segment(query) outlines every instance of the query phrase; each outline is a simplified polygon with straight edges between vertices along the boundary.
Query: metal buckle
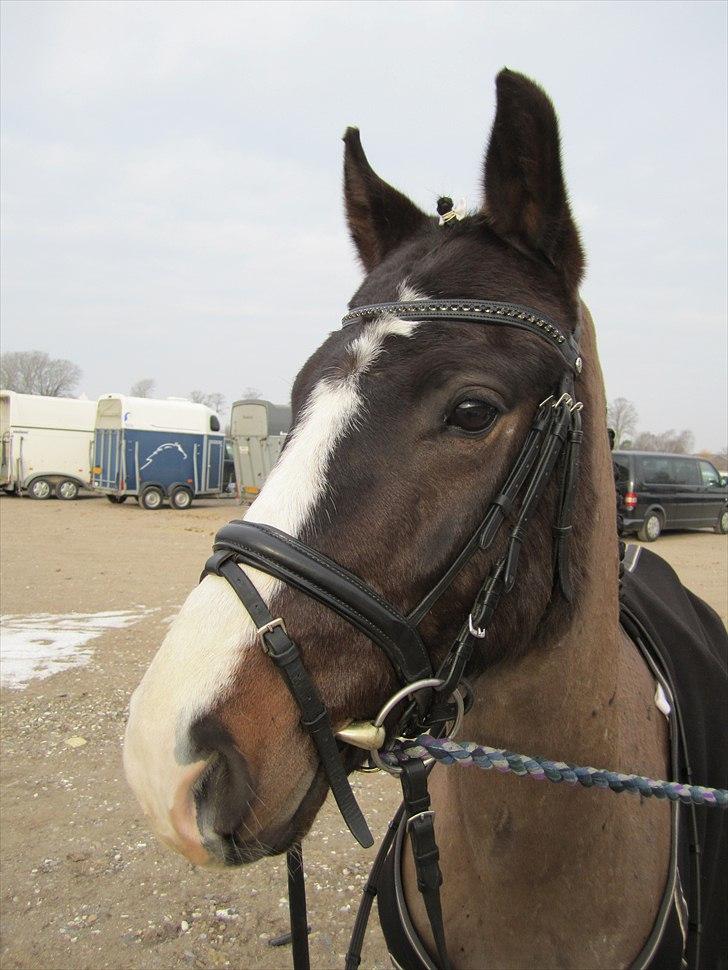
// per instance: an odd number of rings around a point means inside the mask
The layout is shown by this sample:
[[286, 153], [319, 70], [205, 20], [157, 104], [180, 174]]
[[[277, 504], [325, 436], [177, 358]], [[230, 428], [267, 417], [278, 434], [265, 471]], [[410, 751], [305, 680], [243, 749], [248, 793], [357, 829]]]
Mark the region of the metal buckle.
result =
[[472, 614], [469, 614], [468, 623], [469, 631], [472, 636], [479, 639], [484, 639], [487, 634], [487, 629], [483, 628], [479, 628], [474, 626]]
[[263, 625], [263, 626], [256, 629], [256, 633], [265, 649], [266, 645], [263, 636], [277, 627], [281, 627], [283, 631], [287, 636], [287, 630], [284, 622], [282, 618], [278, 617]]
[[408, 832], [411, 825], [416, 819], [429, 817], [434, 818], [435, 814], [435, 810], [427, 810], [415, 814], [407, 819], [406, 824], [406, 828]]

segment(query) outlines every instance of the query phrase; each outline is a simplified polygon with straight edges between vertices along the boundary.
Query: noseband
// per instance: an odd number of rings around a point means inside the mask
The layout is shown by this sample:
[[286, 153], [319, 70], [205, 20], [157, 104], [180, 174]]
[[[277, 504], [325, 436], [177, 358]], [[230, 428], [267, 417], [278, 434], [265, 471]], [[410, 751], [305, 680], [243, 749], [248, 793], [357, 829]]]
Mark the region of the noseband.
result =
[[[528, 527], [550, 481], [558, 474], [559, 493], [553, 530], [553, 588], [572, 601], [569, 543], [581, 432], [581, 404], [574, 400], [574, 378], [583, 370], [579, 348], [580, 318], [572, 334], [565, 333], [542, 313], [515, 304], [470, 300], [413, 301], [356, 307], [343, 318], [343, 327], [377, 319], [384, 314], [417, 321], [470, 323], [520, 328], [538, 336], [558, 353], [564, 367], [551, 395], [538, 405], [532, 425], [499, 493], [492, 499], [480, 523], [447, 570], [406, 617], [350, 571], [296, 539], [269, 526], [233, 520], [218, 532], [203, 574], [221, 575], [230, 583], [253, 620], [262, 649], [279, 668], [301, 712], [301, 724], [310, 735], [340, 812], [355, 839], [368, 848], [374, 841], [352, 791], [326, 707], [303, 664], [298, 647], [288, 635], [283, 618], [274, 618], [241, 565], [251, 566], [295, 588], [334, 611], [376, 644], [388, 658], [402, 687], [372, 723], [351, 726], [337, 735], [351, 744], [368, 749], [376, 765], [392, 771], [377, 755], [388, 737], [413, 738], [422, 733], [452, 735], [462, 715], [463, 694], [470, 695], [463, 677], [477, 641], [484, 638], [500, 598], [513, 588]], [[406, 813], [417, 876], [443, 970], [450, 966], [445, 945], [439, 890], [442, 880], [427, 783], [429, 766], [414, 760], [395, 770], [401, 777], [404, 801], [397, 818]], [[481, 585], [470, 610], [443, 662], [435, 669], [417, 627], [477, 551], [489, 548], [513, 512], [515, 516], [505, 551]], [[297, 970], [309, 966], [300, 850], [298, 846], [289, 858], [289, 870], [301, 875], [296, 886], [289, 880], [290, 899], [303, 899], [303, 915], [291, 905], [294, 959]], [[358, 951], [373, 897], [370, 893], [362, 903], [346, 967], [358, 966]], [[399, 706], [401, 712], [394, 724], [384, 718]], [[391, 827], [374, 868], [394, 835]]]

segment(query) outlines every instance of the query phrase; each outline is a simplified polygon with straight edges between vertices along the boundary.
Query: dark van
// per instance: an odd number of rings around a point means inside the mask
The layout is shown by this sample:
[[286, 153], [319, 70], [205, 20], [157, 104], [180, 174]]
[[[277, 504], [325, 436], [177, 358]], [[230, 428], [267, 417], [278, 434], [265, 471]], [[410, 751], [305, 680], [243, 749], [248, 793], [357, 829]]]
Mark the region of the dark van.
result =
[[696, 529], [711, 527], [718, 533], [728, 534], [728, 488], [722, 481], [721, 476], [710, 461], [685, 455], [633, 451], [613, 452], [616, 483], [619, 500], [623, 534], [635, 533], [644, 541], [654, 541], [665, 529]]

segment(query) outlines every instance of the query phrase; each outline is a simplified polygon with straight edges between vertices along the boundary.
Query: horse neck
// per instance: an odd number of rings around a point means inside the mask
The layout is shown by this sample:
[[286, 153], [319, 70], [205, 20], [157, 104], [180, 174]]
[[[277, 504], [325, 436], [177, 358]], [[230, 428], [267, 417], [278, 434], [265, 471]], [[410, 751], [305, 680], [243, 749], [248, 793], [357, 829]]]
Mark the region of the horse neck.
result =
[[[551, 965], [542, 942], [553, 938], [553, 960], [563, 966], [614, 966], [633, 957], [650, 931], [654, 904], [664, 882], [670, 819], [666, 812], [650, 813], [647, 829], [629, 799], [486, 772], [453, 768], [435, 770], [431, 782], [445, 882], [443, 895], [451, 952], [465, 954], [455, 965], [500, 966]], [[653, 705], [654, 682], [619, 626], [616, 515], [612, 466], [605, 424], [604, 394], [591, 321], [587, 312], [582, 347], [592, 370], [584, 384], [585, 448], [582, 465], [591, 478], [590, 507], [576, 510], [584, 533], [579, 544], [583, 577], [575, 610], [567, 628], [524, 653], [519, 660], [489, 669], [475, 685], [475, 702], [463, 725], [462, 736], [494, 747], [581, 764], [660, 776], [666, 765], [667, 735]], [[629, 885], [605, 916], [602, 880], [612, 880], [620, 862], [630, 870], [641, 867], [638, 896]], [[405, 855], [405, 889], [419, 928], [428, 934], [413, 879], [410, 858]], [[605, 943], [605, 925], [628, 926]], [[594, 939], [603, 941], [593, 959], [585, 954]], [[498, 925], [497, 934], [486, 929]]]

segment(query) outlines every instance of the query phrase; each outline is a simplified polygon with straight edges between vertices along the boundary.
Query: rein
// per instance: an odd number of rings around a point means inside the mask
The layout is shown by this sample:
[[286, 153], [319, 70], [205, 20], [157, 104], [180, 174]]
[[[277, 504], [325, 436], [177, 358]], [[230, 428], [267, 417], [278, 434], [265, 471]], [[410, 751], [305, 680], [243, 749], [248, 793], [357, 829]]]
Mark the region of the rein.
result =
[[501, 773], [512, 773], [520, 777], [529, 777], [537, 781], [546, 780], [556, 783], [563, 782], [588, 788], [596, 787], [618, 793], [624, 792], [689, 804], [728, 809], [728, 790], [652, 779], [646, 776], [580, 766], [516, 753], [471, 742], [458, 742], [448, 738], [436, 738], [430, 735], [421, 735], [411, 743], [398, 741], [380, 756], [386, 766], [398, 766], [410, 759], [434, 759], [438, 764], [472, 766], [485, 770], [494, 769]]
[[[418, 885], [426, 909], [442, 970], [450, 970], [440, 899], [442, 877], [427, 779], [433, 763], [409, 758], [396, 767], [384, 763], [377, 753], [389, 737], [413, 739], [425, 734], [438, 738], [452, 736], [470, 703], [471, 693], [463, 676], [478, 641], [484, 639], [501, 597], [513, 588], [528, 527], [550, 481], [558, 474], [558, 496], [553, 527], [553, 591], [572, 601], [569, 550], [572, 512], [581, 439], [581, 404], [575, 400], [574, 381], [584, 366], [579, 348], [581, 318], [568, 334], [542, 313], [515, 304], [476, 300], [420, 300], [356, 307], [343, 318], [343, 327], [372, 321], [384, 315], [420, 321], [468, 323], [524, 329], [548, 344], [560, 359], [562, 370], [551, 394], [537, 406], [533, 423], [499, 493], [491, 500], [479, 525], [446, 571], [407, 617], [351, 572], [300, 541], [272, 527], [245, 521], [233, 521], [219, 531], [202, 575], [215, 574], [228, 580], [254, 622], [261, 647], [276, 665], [301, 712], [301, 726], [309, 733], [344, 821], [361, 846], [370, 847], [374, 841], [351, 788], [326, 707], [303, 664], [299, 648], [288, 635], [283, 617], [273, 617], [241, 564], [266, 572], [327, 606], [367, 636], [386, 654], [402, 686], [374, 721], [350, 726], [337, 733], [338, 741], [368, 750], [373, 764], [400, 776], [404, 802], [399, 817], [406, 817]], [[484, 579], [455, 640], [436, 671], [417, 627], [477, 551], [488, 549], [511, 515], [515, 517], [504, 554]], [[300, 843], [288, 851], [291, 928], [295, 970], [305, 970], [309, 967], [304, 877]], [[354, 944], [364, 931], [373, 895], [364, 899], [355, 927], [346, 967], [358, 966], [359, 956]], [[380, 857], [394, 836], [392, 828], [381, 848], [369, 884], [376, 893], [375, 873], [381, 868]], [[387, 715], [400, 709], [393, 726]]]

